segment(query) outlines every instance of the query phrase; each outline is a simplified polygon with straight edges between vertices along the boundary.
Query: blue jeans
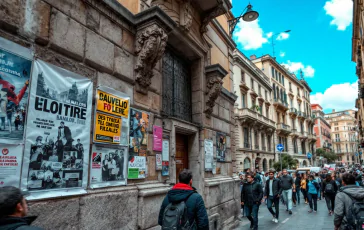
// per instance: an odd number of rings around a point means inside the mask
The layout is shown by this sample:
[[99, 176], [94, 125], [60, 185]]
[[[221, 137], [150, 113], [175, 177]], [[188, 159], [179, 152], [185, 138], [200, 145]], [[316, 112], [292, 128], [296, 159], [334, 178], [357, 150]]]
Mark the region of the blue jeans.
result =
[[244, 204], [244, 211], [246, 216], [249, 220], [254, 228], [254, 230], [257, 230], [258, 228], [258, 218], [259, 204], [247, 205], [249, 204]]
[[[279, 217], [279, 197], [277, 197], [269, 196], [267, 199], [267, 207], [270, 212], [274, 217], [278, 219]], [[273, 211], [272, 206], [273, 202], [275, 207], [275, 212]]]
[[300, 188], [296, 188], [296, 191], [297, 203], [300, 204], [300, 197], [301, 189]]
[[288, 210], [292, 210], [292, 189], [287, 189], [289, 190], [283, 190], [282, 193], [284, 200], [286, 204]]

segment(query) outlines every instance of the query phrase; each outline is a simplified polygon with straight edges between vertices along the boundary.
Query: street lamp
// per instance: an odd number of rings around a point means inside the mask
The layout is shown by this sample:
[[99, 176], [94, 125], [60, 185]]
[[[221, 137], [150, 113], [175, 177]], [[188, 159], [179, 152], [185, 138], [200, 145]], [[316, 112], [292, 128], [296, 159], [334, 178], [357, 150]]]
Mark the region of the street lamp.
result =
[[274, 34], [271, 36], [272, 42], [273, 53], [273, 57], [275, 57], [275, 53], [274, 46], [275, 46], [274, 41], [274, 37], [282, 33], [287, 33], [291, 32], [291, 30], [287, 30], [279, 33]]
[[237, 24], [241, 18], [245, 21], [248, 22], [254, 21], [255, 20], [259, 17], [259, 13], [258, 12], [253, 10], [252, 7], [253, 6], [249, 3], [245, 9], [243, 10], [242, 14], [238, 17], [228, 21], [230, 29], [230, 35], [231, 37], [233, 33]]

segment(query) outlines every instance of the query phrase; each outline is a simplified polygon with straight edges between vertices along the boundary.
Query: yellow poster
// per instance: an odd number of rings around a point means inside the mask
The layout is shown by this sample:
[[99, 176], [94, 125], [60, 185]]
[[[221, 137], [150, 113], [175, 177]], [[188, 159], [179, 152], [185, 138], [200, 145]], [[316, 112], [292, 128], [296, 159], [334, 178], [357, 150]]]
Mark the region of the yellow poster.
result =
[[120, 139], [122, 126], [122, 119], [118, 117], [113, 116], [104, 114], [102, 113], [96, 112], [95, 122], [94, 137], [94, 142], [99, 142], [113, 144], [118, 144], [120, 143]]
[[97, 98], [96, 96], [97, 104], [97, 110], [100, 111], [118, 116], [125, 117], [123, 118], [128, 118], [129, 106], [129, 99], [121, 98], [105, 92], [100, 90], [97, 90]]

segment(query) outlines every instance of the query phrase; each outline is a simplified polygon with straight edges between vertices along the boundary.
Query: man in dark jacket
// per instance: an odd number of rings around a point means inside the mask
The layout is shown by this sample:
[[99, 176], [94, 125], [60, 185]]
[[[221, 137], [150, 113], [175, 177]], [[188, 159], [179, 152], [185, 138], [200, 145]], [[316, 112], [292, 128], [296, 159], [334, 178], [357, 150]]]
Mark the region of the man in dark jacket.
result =
[[28, 211], [28, 207], [24, 197], [25, 194], [21, 192], [18, 188], [11, 186], [7, 186], [0, 188], [0, 230], [43, 230], [40, 228], [29, 225], [37, 218], [34, 216], [26, 216]]
[[339, 189], [339, 194], [338, 192], [335, 199], [334, 220], [335, 230], [341, 230], [348, 229], [349, 225], [348, 221], [347, 216], [352, 205], [352, 204], [354, 198], [357, 202], [364, 202], [364, 188], [355, 185], [355, 177], [351, 174], [345, 172], [342, 176], [342, 181], [343, 187]]
[[163, 217], [165, 209], [169, 203], [178, 203], [184, 200], [186, 204], [189, 223], [195, 226], [191, 229], [205, 230], [209, 230], [209, 222], [208, 217], [202, 196], [197, 193], [195, 188], [192, 187], [192, 174], [189, 170], [185, 169], [179, 173], [179, 182], [169, 191], [162, 204], [161, 207], [158, 220], [158, 224], [162, 226], [163, 224]]
[[[270, 212], [273, 216], [272, 222], [278, 223], [279, 215], [279, 201], [280, 193], [279, 195], [280, 189], [280, 182], [279, 180], [274, 178], [274, 171], [270, 171], [269, 174], [269, 180], [266, 181], [265, 187], [264, 198], [267, 199], [267, 207]], [[275, 207], [275, 212], [273, 211], [272, 206], [273, 202]]]
[[250, 229], [258, 230], [258, 215], [259, 207], [263, 197], [263, 193], [262, 186], [261, 184], [255, 181], [253, 175], [249, 174], [246, 174], [246, 177], [247, 183], [244, 184], [243, 189], [241, 193], [241, 205], [244, 205], [244, 209], [246, 217], [251, 221]]

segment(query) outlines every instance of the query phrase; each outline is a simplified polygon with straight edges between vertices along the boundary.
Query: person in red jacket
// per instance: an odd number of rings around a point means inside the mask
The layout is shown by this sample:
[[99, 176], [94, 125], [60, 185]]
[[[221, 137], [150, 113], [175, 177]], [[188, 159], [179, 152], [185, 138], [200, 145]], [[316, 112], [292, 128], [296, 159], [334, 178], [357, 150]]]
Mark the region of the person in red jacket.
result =
[[8, 82], [0, 78], [0, 85], [2, 85], [2, 89], [0, 90], [7, 92], [7, 97], [9, 102], [10, 101], [14, 102], [15, 105], [19, 105], [19, 104], [23, 97], [27, 89], [29, 84], [29, 80], [26, 80], [26, 81], [22, 89], [20, 90], [18, 95], [16, 95], [15, 90], [15, 86]]

